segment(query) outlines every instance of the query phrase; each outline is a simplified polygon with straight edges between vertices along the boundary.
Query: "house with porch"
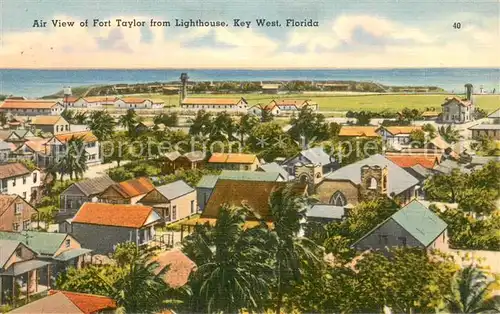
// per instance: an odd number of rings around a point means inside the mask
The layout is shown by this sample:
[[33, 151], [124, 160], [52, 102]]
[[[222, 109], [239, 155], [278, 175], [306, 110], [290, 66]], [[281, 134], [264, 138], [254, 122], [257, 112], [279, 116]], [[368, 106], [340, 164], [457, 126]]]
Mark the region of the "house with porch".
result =
[[411, 141], [411, 137], [410, 136], [412, 132], [418, 131], [422, 131], [422, 126], [382, 126], [377, 129], [377, 133], [381, 136], [384, 143], [388, 146], [394, 148], [404, 147], [409, 145]]
[[352, 245], [359, 251], [372, 250], [384, 250], [396, 247], [411, 247], [420, 248], [426, 250], [437, 249], [444, 250], [448, 249], [447, 224], [434, 213], [418, 201], [412, 201], [370, 231]]
[[246, 112], [248, 108], [248, 102], [243, 98], [199, 98], [187, 97], [182, 100], [180, 105], [181, 109], [213, 111]]
[[142, 178], [133, 179], [113, 184], [109, 186], [98, 196], [99, 202], [115, 204], [135, 204], [147, 194], [155, 189], [154, 185], [149, 179], [145, 177], [140, 177]]
[[54, 135], [57, 134], [70, 132], [70, 123], [66, 121], [63, 117], [55, 115], [50, 115], [48, 116], [36, 116], [31, 119], [30, 123], [31, 127], [35, 129], [35, 130], [39, 130], [45, 133], [50, 133]]
[[382, 196], [397, 200], [402, 204], [406, 204], [413, 200], [416, 196], [419, 188], [419, 180], [413, 176], [404, 169], [382, 155], [377, 154], [343, 167], [325, 176], [321, 182], [317, 184], [315, 190], [321, 204], [330, 204], [343, 207], [349, 204], [356, 205], [361, 202]]
[[[1, 250], [0, 259], [0, 304], [10, 304], [14, 306], [18, 299], [29, 298], [34, 295], [41, 293], [50, 289], [50, 274], [51, 262], [38, 259], [36, 252], [20, 241], [10, 240], [0, 240], [0, 246]], [[40, 275], [42, 269], [48, 276], [42, 279]], [[42, 284], [43, 279], [46, 284]]]
[[87, 165], [96, 165], [101, 163], [100, 148], [99, 142], [94, 134], [90, 131], [80, 131], [76, 132], [72, 132], [60, 134], [55, 135], [46, 142], [49, 147], [50, 155], [50, 162], [53, 163], [59, 161], [66, 152], [68, 143], [71, 139], [75, 139], [79, 138], [82, 139], [85, 145], [85, 149], [87, 156]]
[[180, 154], [178, 151], [174, 151], [165, 154], [164, 156], [165, 162], [164, 167], [166, 172], [172, 173], [176, 171], [181, 169], [188, 170], [198, 169], [203, 168], [205, 162], [206, 154], [201, 151], [196, 151], [188, 152], [184, 154]]
[[464, 99], [457, 97], [447, 97], [442, 105], [441, 122], [453, 124], [454, 123], [465, 123], [470, 122], [474, 120], [474, 114], [475, 108], [474, 104], [470, 96]]
[[[36, 253], [38, 259], [52, 263], [51, 274], [51, 278], [55, 279], [59, 273], [66, 271], [69, 267], [80, 268], [84, 266], [84, 256], [90, 253], [91, 249], [82, 248], [79, 242], [71, 235], [64, 233], [30, 231], [16, 232], [8, 232], [0, 231], [0, 240], [9, 240], [18, 241], [26, 245]], [[40, 270], [40, 277], [43, 278], [42, 282], [46, 284], [46, 279], [48, 275], [45, 270]]]
[[174, 222], [194, 214], [198, 211], [196, 199], [196, 190], [182, 180], [180, 180], [160, 186], [157, 186], [138, 201], [140, 204], [152, 207], [162, 219], [166, 223]]
[[32, 221], [38, 216], [38, 210], [29, 203], [25, 199], [18, 195], [0, 195], [0, 231], [14, 231], [18, 232], [32, 229]]
[[88, 202], [97, 202], [100, 194], [104, 192], [107, 188], [116, 183], [106, 174], [105, 175], [98, 177], [79, 181], [72, 184], [60, 194], [60, 207], [58, 217], [60, 221], [74, 216], [83, 203]]
[[51, 314], [60, 313], [83, 314], [112, 314], [116, 313], [117, 305], [115, 301], [109, 297], [90, 294], [55, 290], [50, 290], [47, 296], [25, 305], [21, 307], [17, 308], [10, 312], [16, 314]]
[[18, 195], [31, 203], [36, 203], [41, 196], [41, 190], [43, 183], [42, 172], [38, 169], [30, 170], [21, 163], [17, 162], [12, 163], [0, 164], [0, 194]]
[[137, 244], [138, 246], [147, 245], [155, 239], [155, 225], [161, 223], [162, 219], [151, 206], [122, 204], [90, 203], [84, 203], [79, 210], [71, 222], [71, 235], [77, 239], [83, 247], [90, 249], [97, 254], [105, 254], [112, 253], [118, 244], [126, 242], [132, 242]]

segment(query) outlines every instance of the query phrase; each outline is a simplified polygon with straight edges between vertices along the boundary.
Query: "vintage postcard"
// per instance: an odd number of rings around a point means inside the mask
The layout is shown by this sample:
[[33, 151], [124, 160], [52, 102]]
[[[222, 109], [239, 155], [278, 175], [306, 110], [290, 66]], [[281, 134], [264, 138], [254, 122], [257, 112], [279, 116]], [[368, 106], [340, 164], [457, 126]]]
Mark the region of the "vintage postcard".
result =
[[474, 313], [500, 313], [500, 0], [252, 0], [0, 0], [0, 313]]

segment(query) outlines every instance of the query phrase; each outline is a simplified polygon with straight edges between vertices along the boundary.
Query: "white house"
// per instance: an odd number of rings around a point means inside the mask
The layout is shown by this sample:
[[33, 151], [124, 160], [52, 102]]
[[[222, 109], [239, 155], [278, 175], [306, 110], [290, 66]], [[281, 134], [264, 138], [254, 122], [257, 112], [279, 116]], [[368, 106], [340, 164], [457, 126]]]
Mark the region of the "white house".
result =
[[472, 98], [473, 92], [473, 87], [470, 83], [465, 85], [466, 91], [466, 98], [462, 99], [457, 97], [448, 97], [442, 105], [442, 112], [441, 121], [445, 123], [466, 123], [474, 120], [474, 114], [475, 108], [474, 103]]
[[296, 112], [301, 110], [302, 108], [307, 107], [314, 111], [318, 111], [318, 104], [310, 100], [298, 99], [291, 99], [286, 98], [282, 99], [277, 99], [273, 100], [267, 105], [262, 109], [269, 111], [274, 115], [278, 115], [282, 113], [290, 112]]
[[81, 97], [72, 104], [70, 102], [68, 105], [69, 107], [82, 108], [100, 108], [107, 105], [109, 106], [113, 106], [118, 98], [113, 96], [94, 96], [92, 97]]
[[36, 169], [31, 171], [21, 163], [16, 162], [12, 163], [0, 164], [0, 194], [8, 194], [10, 195], [15, 194], [20, 196], [30, 202], [39, 198], [40, 194], [39, 190], [42, 184], [43, 184], [40, 170]]
[[375, 131], [382, 137], [383, 142], [388, 146], [394, 148], [399, 148], [403, 146], [407, 146], [411, 141], [411, 136], [410, 138], [411, 133], [415, 131], [422, 130], [422, 126], [392, 126], [386, 127], [382, 126]]
[[67, 149], [66, 145], [68, 141], [72, 138], [82, 138], [85, 143], [85, 149], [87, 156], [87, 164], [92, 165], [101, 164], [100, 149], [100, 145], [98, 141], [96, 136], [90, 131], [83, 131], [81, 132], [73, 132], [61, 134], [57, 134], [47, 141], [47, 145], [51, 148], [48, 151], [50, 152], [52, 161], [57, 162], [65, 153]]
[[61, 102], [54, 100], [27, 100], [7, 99], [0, 106], [0, 112], [9, 113], [18, 116], [26, 116], [49, 115], [60, 115], [64, 111], [64, 107]]
[[246, 112], [248, 109], [248, 105], [247, 101], [243, 98], [189, 98], [191, 97], [183, 99], [180, 105], [182, 109], [201, 110], [212, 111], [227, 111]]
[[123, 97], [116, 100], [114, 104], [116, 108], [135, 109], [160, 109], [164, 107], [164, 103], [163, 100], [132, 97]]

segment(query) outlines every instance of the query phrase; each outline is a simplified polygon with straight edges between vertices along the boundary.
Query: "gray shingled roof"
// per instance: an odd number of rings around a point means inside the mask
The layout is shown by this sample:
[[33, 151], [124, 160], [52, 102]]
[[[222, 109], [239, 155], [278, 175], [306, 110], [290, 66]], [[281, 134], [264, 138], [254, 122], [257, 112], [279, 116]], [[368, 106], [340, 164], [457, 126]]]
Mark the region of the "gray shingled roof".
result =
[[316, 147], [306, 150], [302, 151], [300, 154], [306, 158], [313, 164], [315, 164], [326, 165], [331, 163], [330, 156], [320, 147]]
[[316, 204], [307, 210], [306, 215], [308, 217], [318, 218], [337, 219], [342, 219], [345, 213], [345, 211], [344, 207], [340, 206], [331, 205], [325, 204]]
[[380, 154], [376, 154], [362, 160], [341, 168], [325, 176], [324, 180], [349, 180], [356, 184], [361, 184], [361, 169], [364, 165], [373, 166], [388, 167], [388, 176], [387, 189], [389, 196], [393, 193], [397, 195], [411, 187], [419, 183], [418, 179], [408, 173], [408, 172]]
[[432, 174], [432, 172], [431, 170], [426, 168], [419, 164], [417, 164], [413, 166], [405, 169], [407, 171], [412, 175], [417, 178], [421, 180], [423, 180]]
[[200, 180], [198, 183], [196, 187], [201, 188], [214, 188], [219, 177], [218, 175], [204, 175]]
[[4, 268], [3, 267], [7, 261], [12, 255], [20, 244], [20, 241], [8, 240], [0, 240], [0, 268]]
[[103, 176], [85, 180], [80, 181], [75, 183], [76, 186], [87, 196], [95, 195], [100, 193], [102, 192], [111, 185], [116, 183], [107, 175], [103, 175]]
[[156, 190], [169, 200], [172, 200], [189, 193], [194, 191], [194, 189], [182, 180], [178, 180], [178, 181], [157, 187], [156, 186]]
[[266, 172], [277, 172], [281, 174], [285, 180], [288, 180], [288, 172], [281, 166], [277, 163], [276, 162], [272, 162], [270, 163], [264, 164], [260, 166], [260, 169], [264, 170]]
[[451, 173], [453, 169], [458, 169], [462, 172], [466, 173], [470, 173], [470, 169], [465, 168], [465, 167], [457, 162], [452, 160], [446, 159], [441, 162], [438, 166], [434, 167], [434, 170], [442, 173], [447, 174]]

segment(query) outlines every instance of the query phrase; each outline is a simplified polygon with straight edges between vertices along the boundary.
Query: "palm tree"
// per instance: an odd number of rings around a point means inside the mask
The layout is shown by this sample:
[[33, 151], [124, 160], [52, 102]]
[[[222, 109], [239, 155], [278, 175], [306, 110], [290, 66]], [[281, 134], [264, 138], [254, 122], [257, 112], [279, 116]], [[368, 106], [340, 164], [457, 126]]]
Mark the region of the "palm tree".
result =
[[294, 185], [290, 184], [273, 192], [269, 201], [269, 207], [273, 216], [274, 228], [271, 232], [276, 242], [275, 259], [275, 269], [277, 281], [276, 286], [276, 313], [281, 313], [284, 295], [287, 289], [291, 288], [294, 283], [300, 281], [300, 274], [303, 261], [312, 264], [319, 262], [318, 254], [321, 250], [314, 242], [304, 237], [299, 236], [302, 231], [306, 210], [314, 200], [304, 196], [299, 195]]
[[439, 129], [439, 133], [443, 138], [445, 141], [452, 144], [459, 141], [462, 137], [460, 134], [459, 130], [458, 130], [454, 128], [450, 125], [446, 126], [441, 126]]
[[485, 273], [473, 265], [469, 265], [462, 269], [456, 274], [451, 283], [452, 296], [447, 299], [448, 310], [452, 313], [496, 313], [500, 312], [500, 296], [489, 296], [492, 286], [495, 282], [495, 280], [489, 279]]
[[74, 122], [77, 124], [87, 124], [88, 115], [87, 112], [77, 112], [74, 117]]
[[61, 113], [61, 117], [69, 123], [74, 123], [75, 111], [67, 109], [66, 109]]
[[108, 112], [104, 111], [94, 111], [90, 113], [87, 121], [90, 129], [100, 142], [110, 138], [113, 134], [114, 130], [115, 122], [112, 116]]
[[72, 136], [66, 144], [66, 149], [65, 153], [59, 161], [55, 164], [54, 168], [60, 173], [61, 177], [61, 182], [64, 175], [69, 175], [71, 180], [75, 177], [77, 179], [83, 177], [84, 172], [88, 169], [87, 163], [88, 154], [85, 148], [85, 143], [82, 137], [76, 137]]
[[252, 129], [259, 123], [259, 119], [254, 115], [248, 113], [242, 117], [241, 118], [239, 124], [237, 125], [239, 136], [240, 134], [240, 142], [243, 147], [244, 144], [244, 139], [245, 135], [249, 135]]
[[241, 208], [222, 207], [220, 211], [214, 228], [207, 226], [198, 226], [195, 232], [186, 238], [183, 244], [183, 251], [198, 264], [198, 268], [190, 282], [193, 292], [191, 311], [221, 312], [226, 313], [236, 313], [243, 309], [250, 311], [261, 312], [265, 311], [265, 301], [269, 299], [270, 284], [272, 276], [272, 265], [269, 261], [271, 257], [270, 251], [265, 249], [270, 239], [268, 230], [264, 228], [245, 229], [244, 225], [247, 212]]
[[164, 280], [165, 273], [168, 269], [168, 267], [159, 268], [159, 264], [154, 261], [155, 248], [140, 248], [133, 243], [120, 244], [113, 255], [113, 259], [117, 260], [117, 265], [123, 272], [123, 276], [121, 276], [114, 282], [110, 282], [108, 278], [100, 277], [107, 285], [110, 291], [109, 294], [126, 313], [157, 313], [162, 310], [168, 305], [167, 300], [170, 300], [174, 292]]
[[126, 114], [121, 116], [120, 117], [118, 122], [121, 126], [125, 127], [129, 135], [129, 136], [133, 134], [132, 133], [135, 127], [139, 121], [139, 118], [136, 112], [132, 109], [128, 109]]

